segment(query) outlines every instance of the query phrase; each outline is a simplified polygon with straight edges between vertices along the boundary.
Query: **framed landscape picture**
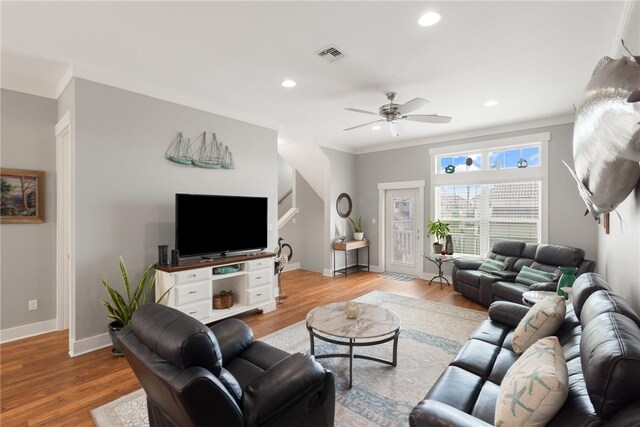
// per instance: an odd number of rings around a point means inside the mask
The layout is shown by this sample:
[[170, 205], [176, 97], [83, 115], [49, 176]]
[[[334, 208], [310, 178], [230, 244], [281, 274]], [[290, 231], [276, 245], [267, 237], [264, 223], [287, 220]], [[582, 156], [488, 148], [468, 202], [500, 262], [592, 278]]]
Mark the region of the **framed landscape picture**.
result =
[[0, 223], [37, 223], [44, 222], [44, 171], [27, 170], [19, 169], [0, 168], [0, 182], [1, 188], [0, 211]]

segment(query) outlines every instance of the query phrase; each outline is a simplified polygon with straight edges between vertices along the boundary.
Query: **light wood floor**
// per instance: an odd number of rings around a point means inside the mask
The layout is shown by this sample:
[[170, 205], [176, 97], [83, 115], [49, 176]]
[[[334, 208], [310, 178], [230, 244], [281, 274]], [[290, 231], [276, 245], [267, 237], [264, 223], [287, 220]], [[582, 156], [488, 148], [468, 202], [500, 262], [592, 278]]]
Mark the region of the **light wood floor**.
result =
[[[125, 359], [112, 356], [106, 348], [73, 358], [67, 356], [68, 336], [67, 331], [61, 331], [0, 345], [0, 423], [3, 427], [34, 425], [61, 426], [93, 426], [90, 410], [109, 402], [140, 387]], [[486, 309], [445, 287], [441, 290], [439, 285], [428, 286], [426, 281], [418, 279], [408, 282], [393, 281], [380, 279], [377, 273], [360, 272], [349, 276], [332, 278], [302, 270], [283, 273], [282, 282], [283, 293], [286, 297], [274, 312], [265, 314], [257, 313], [247, 314], [240, 317], [253, 329], [255, 338], [259, 338], [305, 318], [307, 312], [314, 307], [329, 302], [350, 300], [373, 290], [379, 290], [482, 311]]]

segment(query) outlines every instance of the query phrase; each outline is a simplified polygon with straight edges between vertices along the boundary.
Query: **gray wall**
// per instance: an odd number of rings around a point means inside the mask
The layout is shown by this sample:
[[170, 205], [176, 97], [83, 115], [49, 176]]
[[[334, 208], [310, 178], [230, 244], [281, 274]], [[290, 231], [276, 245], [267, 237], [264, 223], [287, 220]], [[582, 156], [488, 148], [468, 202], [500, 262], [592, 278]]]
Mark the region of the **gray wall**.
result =
[[293, 247], [300, 255], [297, 259], [303, 269], [319, 273], [323, 273], [325, 247], [324, 249], [324, 203], [317, 194], [302, 176], [296, 172], [296, 193], [297, 206], [301, 212], [296, 217], [296, 224], [300, 229], [299, 248]]
[[[45, 222], [33, 224], [0, 224], [1, 244], [1, 286], [0, 291], [1, 329], [5, 329], [39, 322], [56, 318], [56, 266], [55, 261], [56, 245], [56, 202], [55, 198], [56, 180], [56, 157], [54, 127], [57, 121], [57, 104], [55, 100], [1, 89], [1, 113], [2, 167], [45, 171]], [[28, 300], [38, 299], [38, 310], [28, 311]]]
[[[75, 80], [76, 206], [76, 337], [80, 339], [105, 333], [108, 320], [100, 301], [104, 294], [100, 281], [105, 276], [120, 287], [118, 256], [124, 257], [131, 275], [136, 279], [145, 266], [156, 261], [158, 244], [174, 246], [174, 194], [179, 192], [190, 193], [265, 196], [269, 198], [268, 222], [273, 224], [273, 230], [269, 232], [269, 249], [277, 245], [277, 136], [276, 131], [81, 79]], [[235, 170], [210, 170], [174, 165], [162, 157], [179, 130], [192, 140], [205, 130], [215, 132], [218, 139], [230, 147], [236, 163]]]
[[[614, 290], [631, 301], [637, 311], [640, 311], [640, 183], [636, 188], [616, 210], [624, 222], [622, 224], [615, 213], [610, 214], [611, 221], [610, 234], [606, 235], [601, 227], [598, 227], [598, 262], [597, 271], [605, 276]], [[634, 2], [630, 24], [626, 29], [623, 35], [626, 44], [632, 52], [637, 55], [640, 50], [640, 2]]]
[[[331, 242], [335, 241], [339, 236], [336, 230], [336, 225], [342, 228], [350, 239], [353, 235], [353, 230], [349, 221], [339, 216], [337, 212], [336, 205], [337, 197], [342, 193], [346, 193], [350, 195], [352, 199], [352, 211], [350, 216], [355, 218], [361, 215], [359, 206], [355, 199], [356, 189], [356, 155], [324, 147], [322, 149], [330, 161], [330, 198], [327, 202], [329, 208], [330, 218], [330, 226], [329, 233]], [[331, 266], [333, 257], [329, 258], [329, 262], [324, 265], [325, 269], [339, 269], [344, 267], [344, 257], [342, 251], [336, 255], [336, 266]], [[349, 259], [349, 264], [356, 264], [356, 259]], [[366, 260], [366, 252], [361, 250], [363, 258]], [[331, 245], [326, 252], [332, 252]], [[363, 228], [366, 232], [366, 224], [363, 224]], [[349, 255], [356, 254], [352, 250]], [[364, 217], [362, 222], [366, 223]], [[367, 233], [364, 238], [368, 238]]]
[[[548, 243], [560, 244], [578, 247], [585, 250], [588, 258], [595, 259], [597, 255], [597, 242], [596, 231], [590, 219], [583, 216], [584, 204], [577, 194], [576, 187], [562, 160], [572, 163], [572, 124], [566, 124], [487, 136], [447, 141], [442, 143], [397, 149], [359, 155], [356, 159], [356, 204], [366, 224], [365, 233], [371, 240], [371, 265], [378, 265], [379, 257], [379, 239], [377, 225], [371, 225], [371, 218], [378, 218], [378, 183], [403, 181], [424, 180], [426, 184], [425, 191], [425, 222], [429, 219], [431, 202], [429, 149], [441, 146], [447, 146], [535, 133], [550, 132], [551, 138], [549, 144]], [[436, 267], [425, 263], [425, 271], [432, 273], [436, 272]], [[430, 253], [431, 248], [425, 247], [423, 253]]]

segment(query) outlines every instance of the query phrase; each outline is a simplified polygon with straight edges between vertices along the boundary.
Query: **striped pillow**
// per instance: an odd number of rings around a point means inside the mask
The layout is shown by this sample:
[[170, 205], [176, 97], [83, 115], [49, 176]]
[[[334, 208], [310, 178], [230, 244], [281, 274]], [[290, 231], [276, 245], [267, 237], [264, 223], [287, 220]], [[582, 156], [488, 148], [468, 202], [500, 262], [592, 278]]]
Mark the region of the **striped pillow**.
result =
[[506, 263], [501, 261], [492, 259], [490, 258], [486, 258], [481, 265], [480, 264], [479, 270], [489, 273], [492, 273], [498, 271], [504, 270], [506, 266]]
[[553, 273], [546, 272], [538, 270], [525, 266], [524, 265], [514, 281], [528, 286], [537, 283], [554, 281], [556, 275]]

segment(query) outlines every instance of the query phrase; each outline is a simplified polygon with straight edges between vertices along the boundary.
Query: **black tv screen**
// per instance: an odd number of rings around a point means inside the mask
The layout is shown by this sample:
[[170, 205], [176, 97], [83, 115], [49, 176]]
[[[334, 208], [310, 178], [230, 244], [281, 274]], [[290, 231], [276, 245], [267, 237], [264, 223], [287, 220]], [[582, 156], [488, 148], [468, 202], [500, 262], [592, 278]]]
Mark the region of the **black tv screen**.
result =
[[263, 249], [267, 247], [268, 232], [267, 217], [267, 197], [249, 197], [214, 195], [176, 194], [175, 203], [175, 246], [181, 257], [204, 255], [223, 255], [230, 252], [237, 252]]

